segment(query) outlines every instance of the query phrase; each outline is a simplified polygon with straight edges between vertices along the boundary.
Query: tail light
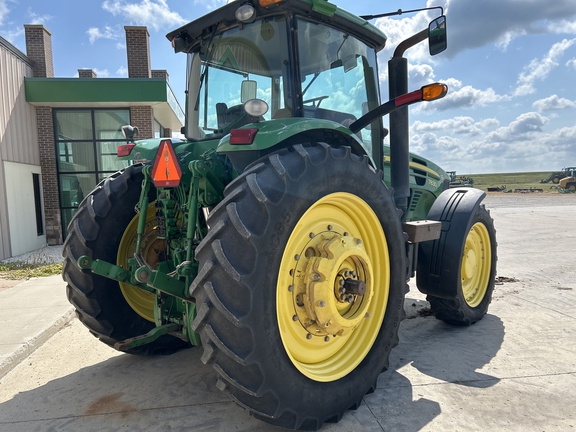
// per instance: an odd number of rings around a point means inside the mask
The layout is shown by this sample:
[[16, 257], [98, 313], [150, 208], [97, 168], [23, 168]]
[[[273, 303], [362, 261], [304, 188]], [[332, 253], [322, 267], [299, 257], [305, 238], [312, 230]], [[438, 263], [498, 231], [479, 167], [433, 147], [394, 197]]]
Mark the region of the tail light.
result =
[[128, 144], [120, 145], [118, 146], [117, 155], [118, 157], [122, 157], [129, 156], [132, 150], [135, 146], [135, 144], [134, 143], [130, 143]]

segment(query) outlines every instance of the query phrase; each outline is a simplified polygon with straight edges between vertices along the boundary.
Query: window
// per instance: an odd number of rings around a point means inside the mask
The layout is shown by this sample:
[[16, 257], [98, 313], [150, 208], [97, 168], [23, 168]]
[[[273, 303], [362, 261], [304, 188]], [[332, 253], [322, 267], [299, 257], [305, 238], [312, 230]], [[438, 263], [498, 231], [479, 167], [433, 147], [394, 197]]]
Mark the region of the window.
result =
[[120, 127], [130, 123], [130, 114], [128, 109], [55, 109], [54, 113], [56, 150], [57, 154], [60, 206], [62, 216], [63, 232], [66, 236], [66, 228], [83, 198], [104, 178], [117, 171], [126, 167], [129, 162], [117, 160], [116, 154], [118, 145], [125, 142]]
[[43, 219], [42, 214], [41, 191], [40, 178], [40, 174], [32, 173], [33, 179], [33, 190], [34, 194], [35, 210], [37, 231], [37, 235], [40, 236], [44, 235]]

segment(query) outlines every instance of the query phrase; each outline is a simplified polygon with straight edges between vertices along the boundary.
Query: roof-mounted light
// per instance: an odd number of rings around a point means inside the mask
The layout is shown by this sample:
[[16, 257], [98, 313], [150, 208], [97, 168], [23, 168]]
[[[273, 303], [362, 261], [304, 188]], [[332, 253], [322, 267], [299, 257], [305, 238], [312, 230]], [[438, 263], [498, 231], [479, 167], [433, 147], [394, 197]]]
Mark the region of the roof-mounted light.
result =
[[235, 16], [238, 21], [244, 23], [249, 23], [255, 20], [256, 13], [255, 9], [252, 5], [248, 4], [244, 4], [237, 9], [235, 13]]

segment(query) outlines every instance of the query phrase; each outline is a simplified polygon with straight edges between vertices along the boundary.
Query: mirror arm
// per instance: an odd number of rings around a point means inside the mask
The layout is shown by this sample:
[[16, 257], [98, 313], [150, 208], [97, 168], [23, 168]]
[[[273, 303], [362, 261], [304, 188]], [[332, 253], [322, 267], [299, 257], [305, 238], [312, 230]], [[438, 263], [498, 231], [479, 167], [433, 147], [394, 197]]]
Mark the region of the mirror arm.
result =
[[411, 47], [425, 40], [428, 36], [428, 29], [425, 29], [418, 33], [417, 33], [405, 40], [400, 43], [395, 50], [392, 58], [401, 58], [406, 50]]

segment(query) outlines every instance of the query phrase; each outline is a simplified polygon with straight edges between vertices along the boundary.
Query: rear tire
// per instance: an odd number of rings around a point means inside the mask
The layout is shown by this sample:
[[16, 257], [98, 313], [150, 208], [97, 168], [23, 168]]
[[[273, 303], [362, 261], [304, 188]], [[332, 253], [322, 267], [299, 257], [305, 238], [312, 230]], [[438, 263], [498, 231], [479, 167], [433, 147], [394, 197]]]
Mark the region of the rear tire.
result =
[[481, 205], [471, 220], [468, 233], [463, 242], [460, 256], [445, 256], [441, 258], [446, 262], [458, 263], [460, 269], [456, 297], [452, 299], [441, 298], [428, 295], [427, 299], [430, 303], [432, 312], [438, 319], [454, 325], [468, 326], [480, 320], [487, 312], [494, 291], [497, 255], [496, 250], [496, 234], [492, 219], [488, 211]]
[[[387, 368], [389, 352], [397, 344], [399, 324], [404, 315], [403, 302], [406, 286], [406, 252], [398, 213], [380, 172], [376, 172], [368, 165], [368, 159], [351, 154], [350, 148], [334, 148], [322, 144], [314, 146], [298, 145], [262, 159], [227, 186], [224, 199], [210, 214], [208, 235], [196, 250], [200, 270], [190, 289], [197, 302], [198, 314], [192, 326], [201, 336], [204, 349], [202, 362], [212, 364], [219, 375], [218, 387], [229, 392], [232, 398], [259, 419], [280, 427], [304, 430], [317, 430], [326, 422], [337, 422], [346, 410], [358, 408], [365, 394], [375, 389], [378, 375]], [[345, 273], [347, 278], [366, 281], [366, 293], [352, 296], [351, 302], [339, 301], [338, 283]]]
[[[95, 336], [108, 345], [113, 347], [116, 342], [144, 334], [154, 328], [155, 324], [141, 315], [150, 316], [150, 308], [154, 306], [148, 298], [150, 294], [132, 286], [124, 286], [123, 290], [128, 293], [125, 298], [118, 282], [95, 274], [88, 270], [80, 270], [76, 261], [83, 255], [115, 264], [124, 233], [136, 216], [135, 206], [138, 202], [143, 178], [141, 165], [134, 165], [114, 174], [101, 183], [83, 200], [68, 227], [68, 235], [63, 247], [64, 262], [62, 275], [67, 284], [67, 295], [69, 300], [76, 309], [76, 316]], [[167, 354], [190, 345], [175, 337], [164, 335], [152, 343], [127, 350], [126, 352], [144, 355]], [[140, 302], [140, 306], [131, 307], [127, 299], [134, 305]], [[139, 300], [144, 297], [143, 305]]]

